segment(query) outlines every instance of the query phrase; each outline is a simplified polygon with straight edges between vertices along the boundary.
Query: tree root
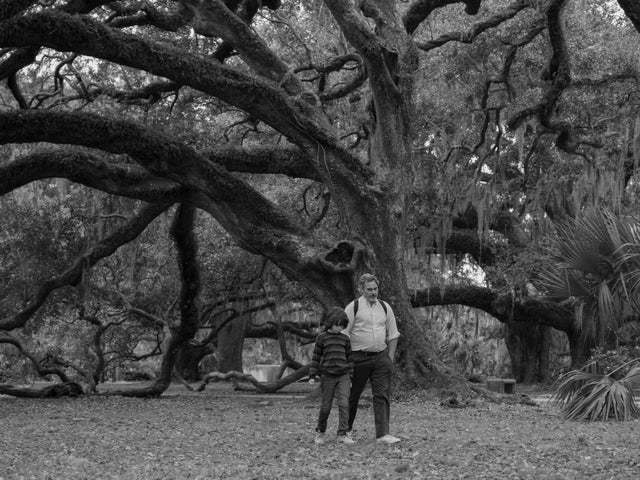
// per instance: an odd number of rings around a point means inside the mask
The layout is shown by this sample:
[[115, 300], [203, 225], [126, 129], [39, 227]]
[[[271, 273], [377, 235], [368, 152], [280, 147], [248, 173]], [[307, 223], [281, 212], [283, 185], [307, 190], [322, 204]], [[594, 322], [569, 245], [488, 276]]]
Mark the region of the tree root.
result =
[[[212, 372], [204, 376], [200, 385], [195, 388], [195, 391], [203, 391], [209, 383], [224, 381], [236, 381], [251, 384], [255, 390], [261, 393], [274, 393], [286, 386], [299, 380], [309, 374], [309, 366], [304, 366], [291, 374], [274, 382], [261, 382], [251, 375], [236, 371], [232, 371], [224, 373], [218, 372]], [[238, 386], [235, 388], [244, 390], [243, 386]]]
[[23, 398], [49, 398], [72, 397], [77, 397], [83, 395], [84, 393], [80, 385], [74, 382], [65, 382], [51, 385], [42, 388], [22, 387], [18, 387], [6, 384], [0, 384], [0, 394]]

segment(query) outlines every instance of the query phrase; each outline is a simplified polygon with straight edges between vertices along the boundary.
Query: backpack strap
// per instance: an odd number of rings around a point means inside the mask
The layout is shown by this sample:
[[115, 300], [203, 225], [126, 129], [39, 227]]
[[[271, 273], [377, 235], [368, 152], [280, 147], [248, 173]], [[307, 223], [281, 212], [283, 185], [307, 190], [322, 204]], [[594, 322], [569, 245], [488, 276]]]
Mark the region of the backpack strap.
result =
[[[353, 302], [353, 307], [354, 313], [353, 311], [354, 320], [357, 313], [359, 305], [359, 298], [356, 298]], [[379, 300], [380, 303], [384, 311], [386, 317], [388, 314], [388, 309], [387, 304], [383, 300]]]

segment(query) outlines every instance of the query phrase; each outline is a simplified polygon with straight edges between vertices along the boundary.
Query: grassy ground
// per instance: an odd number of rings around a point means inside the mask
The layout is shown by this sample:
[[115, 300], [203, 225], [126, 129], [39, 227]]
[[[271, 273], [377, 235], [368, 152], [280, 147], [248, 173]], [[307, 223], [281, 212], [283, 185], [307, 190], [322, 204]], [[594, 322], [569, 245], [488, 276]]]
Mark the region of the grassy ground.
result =
[[[455, 409], [440, 407], [435, 400], [414, 399], [394, 403], [392, 410], [392, 432], [404, 440], [396, 446], [382, 446], [373, 442], [372, 408], [363, 408], [357, 421], [356, 446], [347, 446], [333, 442], [318, 447], [313, 442], [313, 432], [317, 411], [317, 403], [301, 398], [290, 390], [281, 396], [236, 395], [228, 386], [217, 386], [201, 394], [190, 393], [178, 386], [172, 387], [167, 396], [154, 400], [103, 397], [51, 400], [29, 400], [0, 397], [0, 479], [76, 479], [97, 478], [150, 479], [223, 478], [246, 479], [345, 479], [403, 478], [430, 479], [640, 479], [639, 422], [586, 424], [562, 421], [551, 405], [532, 407], [481, 403], [473, 408]], [[335, 428], [335, 417], [333, 412], [329, 424]]]

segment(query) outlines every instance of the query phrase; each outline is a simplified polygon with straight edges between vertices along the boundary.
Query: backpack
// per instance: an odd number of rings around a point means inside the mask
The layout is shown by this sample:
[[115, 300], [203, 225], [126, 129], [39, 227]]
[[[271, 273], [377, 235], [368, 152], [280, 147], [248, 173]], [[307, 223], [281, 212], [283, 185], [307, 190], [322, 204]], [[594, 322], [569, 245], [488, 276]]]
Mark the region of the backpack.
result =
[[[359, 307], [359, 298], [355, 298], [353, 302], [353, 314], [354, 320]], [[384, 300], [379, 300], [380, 303], [384, 311], [386, 317], [388, 315], [387, 306], [386, 302], [382, 301]]]

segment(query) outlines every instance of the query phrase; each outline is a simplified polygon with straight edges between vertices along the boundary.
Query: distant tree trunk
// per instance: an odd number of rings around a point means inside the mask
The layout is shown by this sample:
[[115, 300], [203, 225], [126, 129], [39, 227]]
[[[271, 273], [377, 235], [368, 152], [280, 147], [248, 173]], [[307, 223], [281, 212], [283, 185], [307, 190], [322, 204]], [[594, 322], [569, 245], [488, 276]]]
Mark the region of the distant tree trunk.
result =
[[581, 368], [586, 362], [592, 350], [595, 346], [595, 342], [587, 338], [579, 331], [575, 330], [566, 333], [569, 340], [571, 359], [571, 368], [576, 369]]
[[549, 376], [549, 355], [550, 327], [543, 326], [539, 325], [533, 326], [519, 322], [508, 322], [506, 325], [505, 341], [510, 355], [512, 366], [512, 373], [517, 382], [526, 383], [535, 383], [545, 381]]
[[176, 369], [183, 379], [193, 382], [201, 380], [202, 375], [199, 370], [199, 363], [205, 356], [214, 352], [213, 347], [209, 344], [203, 344], [191, 342], [187, 342], [180, 351], [176, 360]]
[[243, 316], [230, 322], [218, 333], [216, 354], [218, 361], [218, 371], [223, 372], [236, 371], [243, 372], [243, 352], [245, 333], [247, 322], [247, 317]]

